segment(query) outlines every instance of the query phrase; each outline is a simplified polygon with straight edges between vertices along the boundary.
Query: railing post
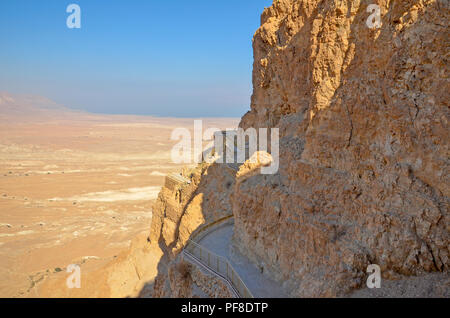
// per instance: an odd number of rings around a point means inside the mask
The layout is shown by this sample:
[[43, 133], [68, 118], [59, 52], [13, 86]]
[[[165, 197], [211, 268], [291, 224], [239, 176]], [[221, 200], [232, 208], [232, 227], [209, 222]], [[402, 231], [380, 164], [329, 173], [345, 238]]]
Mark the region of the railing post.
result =
[[241, 288], [241, 284], [239, 279], [237, 282], [237, 288], [240, 295], [243, 295]]
[[233, 284], [235, 284], [234, 279], [234, 271], [232, 268], [232, 280]]

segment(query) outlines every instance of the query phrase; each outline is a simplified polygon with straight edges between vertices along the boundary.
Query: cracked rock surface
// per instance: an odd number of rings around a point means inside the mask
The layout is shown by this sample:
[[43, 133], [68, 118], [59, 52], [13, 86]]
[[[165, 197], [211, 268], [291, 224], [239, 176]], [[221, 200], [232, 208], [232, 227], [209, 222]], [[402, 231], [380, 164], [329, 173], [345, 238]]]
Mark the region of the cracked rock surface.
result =
[[449, 133], [448, 29], [449, 11], [448, 1], [378, 1], [381, 11], [382, 28], [371, 29], [365, 24], [370, 14], [366, 10], [371, 1], [278, 0], [263, 12], [261, 25], [254, 37], [253, 95], [251, 109], [242, 119], [240, 127], [278, 127], [280, 131], [280, 170], [275, 176], [254, 175], [236, 183], [232, 203], [235, 220], [234, 242], [237, 248], [257, 263], [263, 263], [292, 296], [339, 296], [364, 285], [367, 278], [366, 269], [369, 264], [379, 264], [384, 279], [393, 279], [432, 272], [449, 273], [449, 153], [448, 149]]

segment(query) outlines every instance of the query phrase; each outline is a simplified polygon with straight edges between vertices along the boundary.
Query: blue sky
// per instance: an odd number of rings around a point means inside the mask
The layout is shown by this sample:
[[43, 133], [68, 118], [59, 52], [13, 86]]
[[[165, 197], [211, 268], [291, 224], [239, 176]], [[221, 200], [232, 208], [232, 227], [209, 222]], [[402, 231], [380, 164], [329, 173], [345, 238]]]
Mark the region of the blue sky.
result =
[[[42, 95], [70, 107], [98, 113], [131, 114], [184, 117], [209, 117], [213, 116], [240, 117], [249, 109], [252, 88], [251, 79], [253, 56], [251, 39], [260, 23], [260, 16], [264, 8], [271, 5], [272, 0], [163, 0], [71, 0], [1, 0], [0, 5], [0, 90], [18, 94]], [[69, 29], [66, 25], [66, 7], [74, 2], [81, 7], [81, 29]]]

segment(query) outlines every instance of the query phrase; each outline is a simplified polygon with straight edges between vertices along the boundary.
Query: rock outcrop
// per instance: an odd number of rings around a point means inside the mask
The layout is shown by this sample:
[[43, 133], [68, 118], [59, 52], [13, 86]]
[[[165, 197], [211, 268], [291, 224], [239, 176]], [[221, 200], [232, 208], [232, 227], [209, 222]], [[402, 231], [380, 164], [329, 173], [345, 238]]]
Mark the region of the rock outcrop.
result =
[[164, 297], [187, 298], [232, 298], [233, 296], [225, 282], [216, 276], [203, 272], [198, 268], [180, 258], [176, 258], [173, 262], [171, 262], [164, 280], [159, 279], [155, 285], [153, 297]]
[[250, 112], [244, 116], [240, 127], [278, 127], [280, 131], [280, 172], [270, 176], [257, 175], [236, 184], [232, 202], [235, 219], [235, 247], [258, 263], [263, 263], [293, 296], [339, 296], [365, 283], [367, 264], [379, 264], [384, 278], [394, 278], [400, 275], [415, 275], [435, 271], [449, 273], [449, 159], [448, 145], [449, 137], [448, 22], [449, 16], [449, 1], [376, 1], [381, 9], [382, 28], [372, 29], [365, 24], [371, 13], [366, 10], [371, 1], [278, 0], [263, 12], [261, 26], [254, 36], [254, 91]]
[[369, 264], [379, 264], [384, 279], [394, 279], [439, 272], [448, 275], [449, 267], [450, 224], [448, 212], [449, 196], [449, 118], [448, 39], [449, 1], [438, 0], [376, 1], [380, 8], [382, 26], [370, 29], [366, 23], [371, 13], [366, 10], [373, 1], [355, 0], [278, 0], [262, 14], [261, 25], [254, 37], [253, 93], [250, 111], [243, 117], [240, 126], [244, 128], [280, 128], [280, 170], [274, 175], [260, 175], [249, 162], [242, 166], [237, 175], [230, 174], [226, 165], [202, 165], [188, 177], [191, 183], [174, 192], [163, 188], [155, 210], [150, 239], [158, 242], [165, 253], [154, 288], [154, 296], [174, 296], [191, 295], [187, 287], [181, 293], [174, 282], [181, 281], [176, 273], [177, 255], [191, 234], [204, 222], [232, 212], [235, 220], [234, 248], [260, 266], [293, 297], [343, 296], [363, 285], [367, 277], [366, 269]]
[[[156, 297], [192, 297], [196, 296], [229, 297], [230, 293], [227, 286], [219, 278], [203, 273], [193, 266], [190, 270], [190, 275], [178, 275], [181, 258], [181, 252], [188, 240], [200, 230], [202, 225], [209, 224], [232, 214], [231, 203], [229, 199], [234, 187], [236, 171], [223, 165], [203, 163], [192, 169], [184, 169], [180, 175], [168, 176], [153, 209], [153, 215], [149, 239], [151, 245], [157, 245], [164, 253], [158, 265], [158, 274], [154, 283], [149, 287], [154, 290], [149, 295]], [[204, 294], [197, 292], [203, 290]]]

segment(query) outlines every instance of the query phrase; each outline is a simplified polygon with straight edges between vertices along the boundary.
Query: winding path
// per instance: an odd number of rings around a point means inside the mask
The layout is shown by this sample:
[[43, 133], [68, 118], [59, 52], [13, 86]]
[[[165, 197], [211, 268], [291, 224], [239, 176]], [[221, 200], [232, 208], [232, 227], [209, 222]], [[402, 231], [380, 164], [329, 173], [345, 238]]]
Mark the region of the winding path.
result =
[[235, 254], [231, 255], [231, 240], [233, 233], [233, 224], [226, 224], [214, 229], [203, 237], [197, 243], [208, 250], [226, 259], [238, 274], [255, 298], [273, 298], [286, 297], [280, 285], [265, 275], [262, 274], [259, 269], [244, 256]]

